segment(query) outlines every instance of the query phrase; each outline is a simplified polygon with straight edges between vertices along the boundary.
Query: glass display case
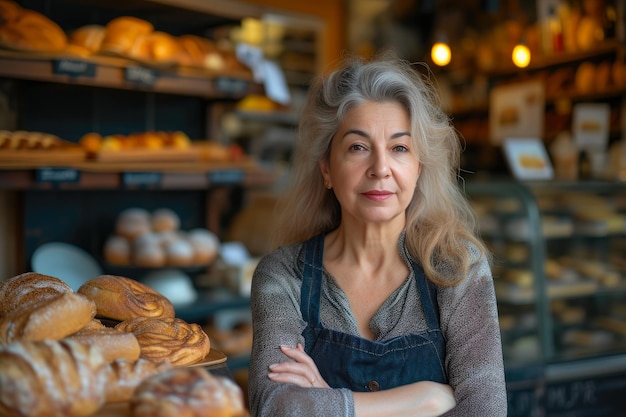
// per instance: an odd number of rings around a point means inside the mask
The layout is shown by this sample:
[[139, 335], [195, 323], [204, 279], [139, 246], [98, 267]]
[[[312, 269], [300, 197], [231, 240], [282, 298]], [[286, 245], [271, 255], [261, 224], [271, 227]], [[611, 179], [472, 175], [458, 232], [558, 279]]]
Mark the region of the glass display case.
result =
[[509, 399], [509, 416], [615, 416], [626, 415], [620, 395], [626, 394], [626, 184], [610, 182], [578, 182], [574, 183], [542, 182], [503, 182], [467, 183], [465, 189], [478, 215], [481, 235], [493, 252], [493, 273], [498, 302]]

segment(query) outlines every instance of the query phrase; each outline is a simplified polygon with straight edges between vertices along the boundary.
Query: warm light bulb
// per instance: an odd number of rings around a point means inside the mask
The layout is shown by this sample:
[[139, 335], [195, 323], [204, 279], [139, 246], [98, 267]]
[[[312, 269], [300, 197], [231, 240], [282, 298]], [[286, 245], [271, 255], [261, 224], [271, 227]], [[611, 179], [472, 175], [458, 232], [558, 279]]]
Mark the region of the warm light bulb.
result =
[[520, 68], [524, 68], [528, 66], [530, 62], [531, 56], [529, 48], [526, 46], [521, 44], [517, 44], [513, 49], [512, 58], [513, 62], [516, 66]]
[[433, 46], [431, 50], [431, 56], [432, 60], [436, 65], [440, 66], [444, 66], [450, 63], [451, 59], [451, 54], [450, 47], [446, 43], [440, 42], [436, 42]]

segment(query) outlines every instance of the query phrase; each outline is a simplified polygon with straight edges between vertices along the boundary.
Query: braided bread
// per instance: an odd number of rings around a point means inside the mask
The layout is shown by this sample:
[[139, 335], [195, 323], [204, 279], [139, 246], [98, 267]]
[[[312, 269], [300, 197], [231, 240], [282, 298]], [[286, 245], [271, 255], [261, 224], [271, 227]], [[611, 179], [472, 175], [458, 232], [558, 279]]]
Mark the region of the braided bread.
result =
[[91, 415], [105, 403], [106, 361], [98, 348], [69, 340], [47, 341], [25, 341], [15, 342], [0, 349], [0, 415], [8, 417], [81, 417]]

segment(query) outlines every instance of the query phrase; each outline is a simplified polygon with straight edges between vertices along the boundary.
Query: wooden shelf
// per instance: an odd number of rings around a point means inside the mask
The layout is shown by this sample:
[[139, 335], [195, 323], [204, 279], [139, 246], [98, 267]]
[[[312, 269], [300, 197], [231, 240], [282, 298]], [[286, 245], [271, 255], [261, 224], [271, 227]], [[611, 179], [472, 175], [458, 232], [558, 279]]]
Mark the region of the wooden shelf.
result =
[[134, 189], [177, 190], [199, 190], [217, 186], [235, 186], [258, 187], [271, 186], [275, 180], [274, 172], [259, 166], [253, 161], [246, 160], [239, 162], [211, 163], [207, 162], [166, 162], [150, 163], [74, 162], [48, 164], [41, 162], [26, 162], [20, 161], [12, 163], [5, 162], [0, 165], [0, 189], [68, 189], [79, 190], [102, 189]]
[[248, 94], [262, 91], [262, 87], [253, 81], [251, 74], [247, 72], [224, 74], [194, 69], [184, 69], [161, 67], [152, 67], [121, 58], [104, 56], [81, 57], [64, 54], [37, 54], [0, 50], [0, 77], [68, 84], [121, 89], [201, 97], [207, 99], [239, 99]]

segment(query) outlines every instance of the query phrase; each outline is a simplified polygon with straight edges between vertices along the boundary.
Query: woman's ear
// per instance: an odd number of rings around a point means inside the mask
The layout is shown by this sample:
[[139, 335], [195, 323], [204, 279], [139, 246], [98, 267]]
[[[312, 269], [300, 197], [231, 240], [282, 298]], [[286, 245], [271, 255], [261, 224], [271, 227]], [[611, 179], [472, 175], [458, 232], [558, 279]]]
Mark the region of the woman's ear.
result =
[[329, 168], [329, 166], [327, 158], [321, 158], [318, 163], [324, 182], [324, 186], [328, 189], [332, 188], [332, 183], [330, 179]]

